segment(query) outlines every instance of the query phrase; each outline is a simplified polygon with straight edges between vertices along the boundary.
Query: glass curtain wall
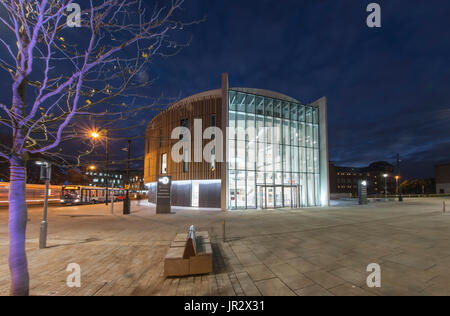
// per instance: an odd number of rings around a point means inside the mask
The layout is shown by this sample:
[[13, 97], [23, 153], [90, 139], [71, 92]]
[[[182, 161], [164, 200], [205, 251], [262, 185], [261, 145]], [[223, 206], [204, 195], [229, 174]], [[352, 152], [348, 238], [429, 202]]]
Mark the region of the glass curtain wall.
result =
[[311, 206], [316, 206], [320, 204], [319, 161], [319, 117], [318, 108], [266, 97], [230, 90], [229, 95], [229, 124], [230, 130], [228, 142], [228, 173], [229, 187], [228, 191], [229, 207], [233, 209], [269, 208]]

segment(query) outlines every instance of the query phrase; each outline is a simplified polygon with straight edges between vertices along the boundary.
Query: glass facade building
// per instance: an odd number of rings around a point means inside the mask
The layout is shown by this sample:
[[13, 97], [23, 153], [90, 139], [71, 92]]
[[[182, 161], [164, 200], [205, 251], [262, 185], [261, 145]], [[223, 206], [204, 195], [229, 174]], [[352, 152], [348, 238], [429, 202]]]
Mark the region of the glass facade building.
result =
[[317, 206], [321, 204], [320, 197], [320, 191], [319, 108], [301, 104], [292, 100], [284, 100], [230, 89], [228, 93], [228, 125], [229, 129], [227, 143], [228, 165], [227, 171], [228, 195], [228, 209], [277, 208], [290, 207]]
[[[330, 204], [329, 182], [327, 111], [327, 98], [323, 97], [307, 104], [279, 92], [263, 89], [243, 87], [229, 87], [228, 74], [222, 75], [222, 84], [220, 89], [201, 92], [178, 101], [157, 115], [148, 125], [146, 130], [145, 167], [144, 179], [149, 191], [149, 202], [156, 203], [156, 181], [161, 174], [172, 178], [171, 201], [173, 206], [208, 208], [227, 210], [290, 208], [326, 206]], [[180, 126], [190, 130], [190, 145], [180, 151], [179, 142], [184, 139], [182, 134], [173, 133]], [[174, 148], [177, 159], [172, 158]], [[216, 127], [212, 135], [210, 129]], [[214, 157], [213, 161], [205, 157]], [[177, 158], [183, 156], [182, 162]]]

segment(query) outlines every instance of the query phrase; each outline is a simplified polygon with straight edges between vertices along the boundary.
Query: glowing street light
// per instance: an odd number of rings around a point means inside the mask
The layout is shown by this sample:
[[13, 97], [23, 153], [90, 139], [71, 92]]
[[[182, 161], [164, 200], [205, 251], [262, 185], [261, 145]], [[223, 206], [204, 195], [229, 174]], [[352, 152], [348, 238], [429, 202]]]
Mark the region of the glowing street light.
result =
[[395, 175], [396, 185], [396, 194], [400, 193], [399, 192], [399, 181], [400, 177], [397, 175], [396, 177]]
[[[105, 166], [106, 176], [106, 199], [105, 204], [108, 205], [109, 195], [109, 173], [108, 166], [109, 154], [108, 149], [109, 145], [108, 140], [109, 140], [108, 129], [106, 129], [106, 133], [105, 133], [104, 137], [106, 144], [105, 148], [106, 150], [106, 162]], [[101, 138], [100, 132], [96, 131], [93, 131], [89, 133], [89, 135], [92, 139], [96, 140]]]

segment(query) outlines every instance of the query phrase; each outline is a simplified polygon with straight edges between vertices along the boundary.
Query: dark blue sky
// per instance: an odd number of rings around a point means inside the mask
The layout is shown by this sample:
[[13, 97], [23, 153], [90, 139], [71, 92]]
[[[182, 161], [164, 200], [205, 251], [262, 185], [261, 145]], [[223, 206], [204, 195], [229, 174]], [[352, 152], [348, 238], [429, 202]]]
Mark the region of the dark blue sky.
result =
[[[409, 178], [434, 176], [434, 163], [450, 160], [450, 1], [440, 0], [401, 0], [379, 1], [382, 9], [382, 29], [369, 29], [366, 24], [366, 7], [372, 1], [348, 0], [186, 0], [183, 11], [178, 14], [185, 20], [195, 20], [207, 16], [204, 22], [185, 28], [183, 35], [192, 37], [191, 45], [172, 58], [157, 57], [146, 71], [149, 78], [157, 80], [152, 88], [142, 92], [153, 96], [184, 97], [199, 92], [220, 87], [221, 73], [228, 72], [231, 86], [263, 88], [281, 92], [308, 104], [324, 95], [328, 98], [329, 142], [330, 159], [340, 165], [363, 166], [375, 161], [384, 160], [394, 163], [396, 152], [402, 155], [404, 173]], [[133, 157], [143, 156], [144, 151], [143, 141], [135, 141], [133, 147]], [[11, 87], [6, 80], [0, 80], [0, 86], [6, 99]], [[127, 143], [122, 141], [112, 148], [124, 148]], [[146, 113], [145, 119], [150, 120], [155, 113]], [[125, 154], [117, 150], [117, 160]], [[144, 136], [145, 128], [136, 132]], [[0, 79], [8, 74], [0, 71]]]
[[403, 156], [404, 171], [409, 178], [433, 176], [435, 162], [450, 161], [450, 2], [441, 0], [419, 1], [378, 1], [382, 9], [382, 29], [369, 29], [366, 24], [366, 6], [373, 1], [335, 0], [286, 1], [256, 0], [192, 0], [185, 3], [185, 14], [190, 17], [207, 16], [206, 22], [186, 29], [192, 36], [192, 44], [178, 55], [166, 60], [157, 60], [150, 71], [151, 75], [159, 78], [155, 89], [162, 89], [166, 95], [186, 96], [201, 91], [220, 87], [221, 72], [229, 72], [231, 86], [240, 86], [264, 88], [281, 92], [305, 102], [311, 102], [323, 96], [328, 98], [330, 159], [338, 164], [360, 166], [379, 160], [395, 161], [397, 151]]

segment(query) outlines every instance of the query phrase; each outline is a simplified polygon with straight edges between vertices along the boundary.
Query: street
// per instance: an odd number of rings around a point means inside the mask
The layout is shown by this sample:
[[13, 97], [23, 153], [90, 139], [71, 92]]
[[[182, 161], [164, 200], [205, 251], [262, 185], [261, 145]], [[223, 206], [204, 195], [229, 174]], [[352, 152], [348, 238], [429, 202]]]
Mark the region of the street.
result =
[[[49, 208], [49, 220], [48, 249], [38, 250], [39, 225], [42, 214], [42, 208], [30, 208], [27, 232], [27, 248], [30, 276], [30, 295], [37, 295], [277, 295], [450, 295], [450, 214], [442, 214], [442, 199], [407, 199], [401, 205], [397, 202], [383, 202], [362, 206], [349, 206], [292, 210], [254, 210], [223, 212], [216, 210], [174, 209], [175, 215], [156, 215], [154, 207], [145, 202], [138, 206], [136, 201], [132, 201], [132, 216], [122, 216], [122, 203], [115, 203], [115, 215], [110, 215], [110, 207], [95, 205], [65, 207], [53, 206]], [[213, 275], [164, 279], [163, 274], [163, 259], [172, 240], [177, 233], [187, 232], [191, 223], [199, 230], [209, 230], [213, 245]], [[8, 295], [10, 279], [8, 265], [8, 211], [0, 208], [0, 295]], [[81, 266], [81, 288], [70, 288], [66, 285], [67, 267], [71, 262]], [[369, 288], [365, 282], [369, 274], [366, 270], [371, 262], [381, 266], [381, 288]], [[222, 241], [222, 220], [226, 221], [226, 243]]]

